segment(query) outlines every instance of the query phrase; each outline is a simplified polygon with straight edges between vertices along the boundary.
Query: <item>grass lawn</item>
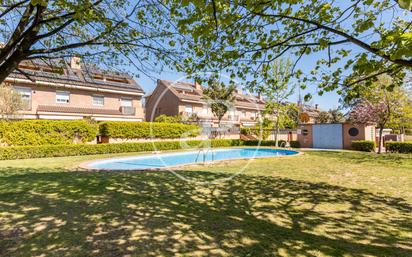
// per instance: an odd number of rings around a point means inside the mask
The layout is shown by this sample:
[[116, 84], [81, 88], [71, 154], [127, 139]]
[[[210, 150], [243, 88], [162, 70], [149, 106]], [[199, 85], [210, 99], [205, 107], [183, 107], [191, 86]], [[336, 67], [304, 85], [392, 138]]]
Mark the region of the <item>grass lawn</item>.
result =
[[[0, 161], [0, 256], [254, 256], [412, 256], [412, 155], [378, 155], [355, 152], [325, 152], [309, 151], [301, 156], [255, 160], [248, 165], [244, 172], [229, 180], [216, 184], [188, 183], [170, 172], [90, 172], [80, 171], [75, 168], [80, 162], [101, 156], [90, 156], [8, 161]], [[237, 172], [247, 161], [221, 162], [212, 166], [188, 166], [175, 171], [186, 179], [204, 182], [227, 178]]]

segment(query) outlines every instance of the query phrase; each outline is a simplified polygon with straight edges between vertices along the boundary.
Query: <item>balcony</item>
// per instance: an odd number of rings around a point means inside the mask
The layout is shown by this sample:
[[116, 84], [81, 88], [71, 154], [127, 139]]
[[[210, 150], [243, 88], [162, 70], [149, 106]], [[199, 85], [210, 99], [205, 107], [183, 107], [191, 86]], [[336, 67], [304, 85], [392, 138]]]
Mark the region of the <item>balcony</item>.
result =
[[126, 106], [121, 106], [119, 110], [120, 110], [121, 114], [126, 115], [135, 115], [136, 113], [136, 109], [134, 107]]
[[183, 111], [178, 114], [181, 115], [184, 120], [192, 121], [196, 121], [198, 119], [198, 115], [196, 113], [190, 112], [185, 112]]
[[239, 121], [239, 115], [228, 115], [228, 120], [233, 121]]

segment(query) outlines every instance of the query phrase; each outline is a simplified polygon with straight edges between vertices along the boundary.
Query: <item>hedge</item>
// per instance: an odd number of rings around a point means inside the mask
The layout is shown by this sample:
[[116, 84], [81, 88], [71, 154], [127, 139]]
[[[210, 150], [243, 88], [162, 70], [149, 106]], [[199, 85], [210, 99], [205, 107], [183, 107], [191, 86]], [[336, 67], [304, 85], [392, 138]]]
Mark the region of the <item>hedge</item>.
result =
[[412, 153], [412, 143], [410, 142], [386, 142], [385, 145], [386, 151], [390, 152], [405, 153]]
[[[0, 147], [0, 160], [22, 159], [54, 157], [73, 156], [103, 154], [116, 153], [141, 152], [159, 150], [176, 150], [182, 148], [182, 141], [188, 148], [196, 148], [202, 146], [202, 143], [209, 142], [211, 147], [251, 146], [257, 146], [260, 141], [247, 141], [223, 139], [216, 139], [209, 141], [196, 140], [174, 141], [139, 142], [133, 143], [101, 144], [56, 145], [30, 146]], [[274, 146], [274, 141], [261, 141], [261, 146]]]
[[195, 125], [180, 124], [176, 123], [140, 122], [102, 122], [99, 126], [100, 135], [115, 138], [135, 139], [136, 138], [159, 138], [168, 139], [184, 137], [194, 137], [200, 135], [200, 127]]
[[[35, 158], [55, 157], [72, 156], [87, 155], [100, 154], [117, 153], [138, 152], [160, 150], [169, 150], [182, 149], [181, 145], [182, 141], [159, 141], [155, 142], [120, 143], [116, 144], [95, 144], [61, 145], [27, 146], [5, 147], [0, 147], [0, 160], [22, 159]], [[219, 139], [211, 141], [211, 147], [220, 147], [241, 146], [243, 142], [240, 140], [229, 140]], [[202, 143], [208, 141], [196, 140], [188, 140], [183, 141], [188, 147], [195, 148], [201, 145]]]
[[98, 129], [97, 124], [84, 120], [32, 120], [10, 121], [0, 120], [0, 140], [2, 144], [11, 146], [56, 145], [73, 144], [77, 140], [80, 142], [90, 142], [96, 137]]
[[360, 151], [371, 152], [375, 151], [376, 146], [374, 141], [360, 140], [356, 140], [358, 141], [352, 141], [352, 149], [355, 150]]
[[300, 142], [298, 141], [290, 141], [290, 146], [293, 148], [300, 148]]

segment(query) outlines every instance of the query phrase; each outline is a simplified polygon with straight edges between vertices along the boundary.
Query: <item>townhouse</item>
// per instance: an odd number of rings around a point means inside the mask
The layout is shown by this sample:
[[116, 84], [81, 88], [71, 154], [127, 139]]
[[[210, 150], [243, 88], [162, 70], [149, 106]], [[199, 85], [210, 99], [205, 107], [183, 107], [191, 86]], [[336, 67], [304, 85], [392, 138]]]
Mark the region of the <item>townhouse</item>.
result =
[[109, 120], [118, 121], [144, 121], [144, 112], [141, 101], [144, 94], [142, 87], [128, 74], [103, 70], [94, 65], [83, 63], [78, 57], [74, 57], [69, 61], [58, 60], [44, 61], [39, 59], [28, 61], [23, 61], [15, 71], [9, 75], [5, 82], [13, 87], [21, 95], [25, 105], [16, 117], [20, 119], [81, 119], [87, 117], [99, 121]]
[[[180, 115], [187, 120], [198, 123], [200, 125], [217, 127], [218, 120], [211, 111], [209, 101], [204, 97], [202, 87], [199, 83], [175, 82], [164, 80], [158, 80], [157, 85], [152, 94], [146, 96], [146, 120], [151, 121], [162, 114], [170, 116]], [[250, 126], [254, 126], [257, 124], [265, 105], [265, 103], [262, 98], [242, 93], [239, 89], [235, 94], [235, 100], [233, 105], [222, 119], [221, 124], [231, 127]]]

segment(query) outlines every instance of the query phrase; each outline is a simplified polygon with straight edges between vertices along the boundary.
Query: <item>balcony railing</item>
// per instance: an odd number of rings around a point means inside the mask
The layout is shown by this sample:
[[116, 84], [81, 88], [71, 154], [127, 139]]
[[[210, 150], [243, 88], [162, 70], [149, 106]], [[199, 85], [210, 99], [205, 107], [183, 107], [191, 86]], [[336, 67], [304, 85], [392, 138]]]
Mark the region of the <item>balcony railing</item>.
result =
[[136, 109], [134, 107], [126, 106], [121, 106], [120, 108], [120, 112], [124, 115], [135, 115], [136, 113]]
[[228, 115], [228, 120], [233, 121], [239, 121], [239, 115]]

